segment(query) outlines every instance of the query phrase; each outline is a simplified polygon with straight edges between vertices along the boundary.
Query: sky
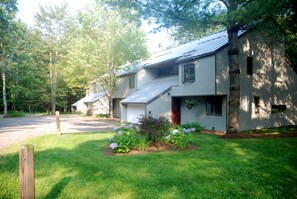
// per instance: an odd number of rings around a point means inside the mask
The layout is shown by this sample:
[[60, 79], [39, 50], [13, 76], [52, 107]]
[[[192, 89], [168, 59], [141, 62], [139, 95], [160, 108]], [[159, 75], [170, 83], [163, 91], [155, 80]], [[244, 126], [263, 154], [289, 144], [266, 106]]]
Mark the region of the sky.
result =
[[[63, 2], [67, 2], [71, 10], [74, 11], [81, 8], [87, 4], [88, 5], [92, 5], [93, 2], [94, 4], [94, 0], [18, 0], [18, 8], [19, 12], [17, 14], [17, 18], [18, 18], [30, 26], [34, 26], [34, 13], [38, 12], [39, 8], [39, 5], [46, 6], [50, 5], [48, 4], [55, 5], [59, 5]], [[163, 32], [155, 33], [150, 33], [148, 34], [148, 38], [147, 45], [148, 43], [148, 48], [151, 53], [156, 52], [161, 50], [162, 49], [158, 46], [162, 46], [163, 48], [168, 46], [170, 42], [170, 40], [169, 36], [166, 31], [161, 31]], [[142, 27], [144, 31], [149, 32], [152, 30], [152, 26], [147, 25], [149, 24], [144, 24]]]

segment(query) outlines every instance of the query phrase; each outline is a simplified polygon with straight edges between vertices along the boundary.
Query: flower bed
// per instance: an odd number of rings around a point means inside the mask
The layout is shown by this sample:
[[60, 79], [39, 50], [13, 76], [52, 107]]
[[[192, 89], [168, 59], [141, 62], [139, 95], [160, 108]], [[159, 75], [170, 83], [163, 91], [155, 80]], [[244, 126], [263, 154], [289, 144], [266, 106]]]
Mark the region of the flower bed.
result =
[[173, 125], [175, 126], [170, 125], [169, 121], [163, 117], [154, 118], [151, 115], [142, 117], [139, 125], [135, 125], [123, 123], [119, 126], [114, 127], [115, 133], [113, 137], [109, 138], [109, 150], [112, 150], [113, 153], [131, 153], [132, 150], [134, 154], [135, 152], [153, 151], [178, 150], [183, 149], [194, 148], [196, 147], [191, 146], [192, 142], [192, 134], [196, 132], [201, 132], [201, 127], [196, 123], [191, 125], [187, 124], [179, 126]]

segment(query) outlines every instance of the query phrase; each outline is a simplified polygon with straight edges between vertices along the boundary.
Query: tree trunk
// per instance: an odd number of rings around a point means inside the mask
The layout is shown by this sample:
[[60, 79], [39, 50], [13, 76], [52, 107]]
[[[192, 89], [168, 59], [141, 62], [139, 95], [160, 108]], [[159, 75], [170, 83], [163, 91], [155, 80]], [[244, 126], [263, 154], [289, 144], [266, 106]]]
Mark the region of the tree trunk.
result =
[[238, 28], [236, 27], [231, 27], [229, 28], [228, 29], [228, 36], [229, 48], [228, 52], [229, 64], [229, 98], [228, 103], [229, 107], [228, 116], [228, 126], [227, 133], [237, 133], [239, 130], [239, 118], [240, 96], [240, 76], [239, 59], [238, 38]]
[[113, 100], [112, 96], [110, 97], [109, 98], [109, 112], [110, 118], [114, 118], [113, 105]]
[[2, 73], [3, 89], [3, 97], [4, 113], [4, 117], [8, 117], [7, 106], [6, 91], [6, 81], [5, 66], [4, 60], [4, 56], [2, 53], [1, 57], [2, 63]]

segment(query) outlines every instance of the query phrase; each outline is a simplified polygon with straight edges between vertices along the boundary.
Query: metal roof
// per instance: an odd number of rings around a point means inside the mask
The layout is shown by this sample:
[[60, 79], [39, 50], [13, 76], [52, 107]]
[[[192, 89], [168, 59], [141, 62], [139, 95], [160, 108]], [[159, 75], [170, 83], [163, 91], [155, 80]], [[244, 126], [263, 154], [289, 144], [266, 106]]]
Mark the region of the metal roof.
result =
[[[199, 39], [179, 46], [166, 50], [154, 55], [152, 60], [149, 61], [145, 67], [152, 67], [155, 65], [166, 62], [171, 61], [181, 62], [189, 59], [198, 58], [204, 56], [205, 56], [216, 53], [218, 51], [227, 46], [228, 42], [228, 35], [226, 30]], [[246, 31], [239, 31], [238, 36], [241, 36]]]
[[[228, 35], [226, 30], [219, 32], [199, 39], [188, 43], [171, 48], [154, 54], [151, 59], [144, 61], [137, 61], [131, 64], [126, 64], [121, 67], [122, 69], [118, 72], [118, 76], [133, 74], [137, 72], [143, 68], [148, 68], [155, 67], [156, 65], [168, 62], [176, 62], [176, 63], [184, 61], [214, 54], [223, 48], [227, 46], [228, 42]], [[241, 36], [247, 31], [241, 30], [238, 32], [238, 36]]]
[[132, 104], [130, 103], [137, 104], [149, 104], [161, 95], [170, 90], [172, 86], [174, 86], [178, 84], [178, 76], [172, 76], [170, 77], [160, 78], [153, 80], [142, 87], [142, 88], [121, 101], [122, 104]]
[[92, 103], [96, 102], [99, 98], [105, 95], [104, 93], [95, 93], [97, 94], [90, 95], [83, 98], [71, 105], [72, 106], [78, 106], [83, 103]]

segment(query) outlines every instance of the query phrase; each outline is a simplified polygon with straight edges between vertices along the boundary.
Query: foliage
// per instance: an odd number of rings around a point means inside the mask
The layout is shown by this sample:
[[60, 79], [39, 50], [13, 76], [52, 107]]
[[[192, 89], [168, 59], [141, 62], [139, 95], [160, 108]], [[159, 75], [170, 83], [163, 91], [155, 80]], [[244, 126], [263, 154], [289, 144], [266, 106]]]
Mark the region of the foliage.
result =
[[[104, 155], [102, 151], [106, 146], [108, 137], [113, 134], [101, 132], [97, 133], [73, 134], [64, 134], [58, 138], [54, 135], [48, 135], [24, 141], [23, 144], [33, 144], [35, 148], [35, 174], [36, 198], [153, 198], [211, 198], [215, 199], [228, 198], [251, 198], [255, 199], [268, 198], [295, 198], [297, 191], [296, 157], [297, 145], [297, 138], [271, 139], [235, 139], [231, 140], [219, 139], [217, 135], [199, 134], [193, 134], [193, 143], [199, 145], [199, 149], [190, 151], [149, 153], [125, 157], [120, 156], [112, 157]], [[0, 183], [0, 198], [19, 198], [19, 180], [18, 152], [20, 143], [11, 148], [1, 149], [0, 162], [0, 181], [6, 183]]]
[[108, 118], [110, 116], [108, 114], [104, 114], [100, 113], [101, 114], [96, 114], [95, 117], [98, 118]]
[[149, 147], [150, 143], [149, 141], [148, 143], [146, 136], [141, 135], [137, 135], [136, 138], [135, 144], [135, 148], [136, 148], [140, 151], [145, 151], [145, 149]]
[[200, 133], [203, 128], [200, 123], [196, 122], [193, 122], [189, 123], [185, 123], [181, 125], [181, 128], [190, 129], [195, 129], [194, 133], [195, 132]]
[[173, 144], [174, 144], [175, 147], [180, 148], [185, 148], [191, 144], [192, 140], [191, 133], [195, 132], [195, 128], [188, 128], [190, 129], [182, 128], [181, 126], [178, 128], [174, 128], [169, 131], [169, 135], [166, 136], [166, 142]]
[[24, 117], [25, 115], [25, 113], [24, 112], [16, 111], [8, 111], [8, 116], [12, 118], [19, 117]]
[[131, 126], [127, 125], [124, 123], [122, 123], [120, 127], [114, 127], [114, 129], [116, 132], [116, 134], [108, 140], [111, 142], [110, 146], [116, 153], [128, 153], [134, 146], [136, 141], [136, 137], [135, 136], [136, 130]]
[[140, 118], [139, 119], [139, 124], [138, 126], [139, 134], [145, 136], [149, 142], [156, 143], [162, 140], [162, 137], [164, 137], [170, 125], [170, 123], [166, 117], [161, 116], [157, 118], [156, 118], [151, 115], [147, 115]]

